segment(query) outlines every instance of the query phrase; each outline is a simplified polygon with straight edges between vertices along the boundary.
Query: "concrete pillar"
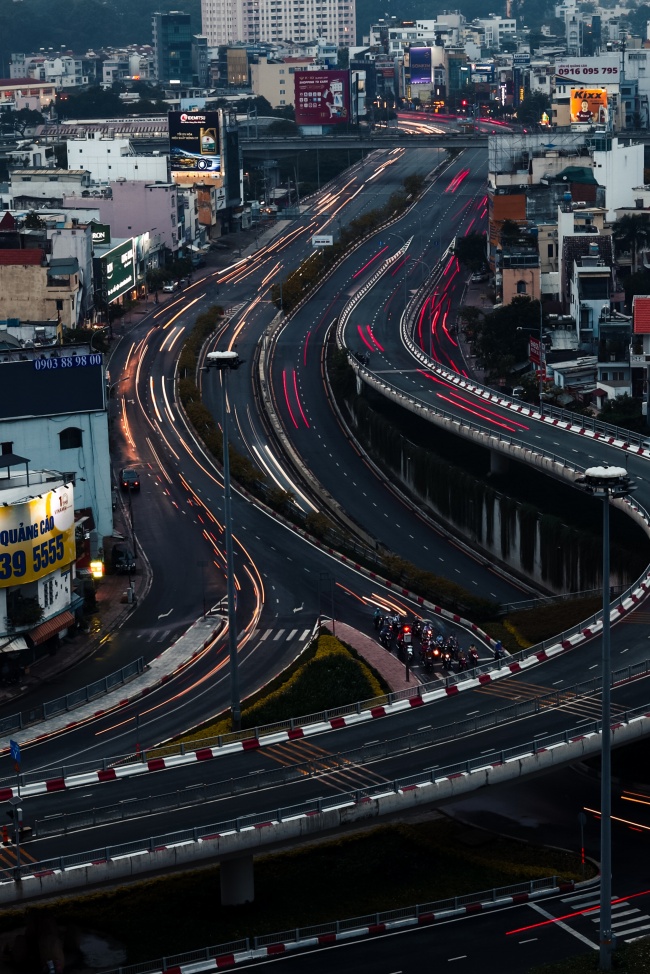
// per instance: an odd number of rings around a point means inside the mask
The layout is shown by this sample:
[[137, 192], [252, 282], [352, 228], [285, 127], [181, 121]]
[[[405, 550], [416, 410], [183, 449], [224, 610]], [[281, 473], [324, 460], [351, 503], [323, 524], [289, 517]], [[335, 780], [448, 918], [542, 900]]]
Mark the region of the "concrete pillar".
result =
[[233, 905], [240, 905], [254, 901], [254, 878], [253, 857], [250, 855], [221, 861], [220, 866], [221, 901], [222, 906]]
[[507, 456], [495, 450], [490, 450], [490, 474], [495, 475], [504, 475], [508, 473], [509, 460]]

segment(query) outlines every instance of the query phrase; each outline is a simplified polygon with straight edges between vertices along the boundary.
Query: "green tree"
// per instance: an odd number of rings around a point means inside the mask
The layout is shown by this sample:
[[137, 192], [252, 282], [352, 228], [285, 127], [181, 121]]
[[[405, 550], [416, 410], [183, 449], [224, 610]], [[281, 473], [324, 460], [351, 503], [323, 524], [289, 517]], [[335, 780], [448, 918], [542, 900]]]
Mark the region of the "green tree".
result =
[[485, 235], [478, 233], [472, 233], [465, 236], [461, 236], [457, 238], [455, 248], [455, 254], [459, 261], [471, 271], [478, 271], [486, 264], [486, 240]]
[[551, 105], [550, 98], [542, 92], [528, 92], [517, 110], [517, 119], [524, 124], [537, 124], [541, 121], [542, 115], [545, 111], [550, 117]]
[[512, 378], [515, 365], [526, 360], [528, 356], [528, 340], [531, 334], [539, 333], [539, 301], [533, 301], [526, 297], [517, 297], [508, 305], [489, 314], [481, 321], [476, 322], [474, 328], [474, 352], [482, 364], [491, 384], [505, 383]]
[[27, 229], [44, 229], [46, 225], [45, 223], [35, 211], [30, 210], [24, 219], [23, 223], [23, 227]]

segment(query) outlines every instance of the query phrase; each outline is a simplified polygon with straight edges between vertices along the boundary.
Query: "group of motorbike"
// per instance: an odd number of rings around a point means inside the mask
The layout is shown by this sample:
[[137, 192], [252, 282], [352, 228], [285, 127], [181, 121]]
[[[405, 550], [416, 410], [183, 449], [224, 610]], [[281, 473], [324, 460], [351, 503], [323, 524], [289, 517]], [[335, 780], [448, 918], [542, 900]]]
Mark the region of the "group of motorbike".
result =
[[384, 615], [378, 607], [373, 616], [374, 628], [378, 633], [379, 643], [391, 652], [395, 643], [399, 657], [406, 663], [414, 662], [414, 639], [419, 640], [419, 663], [427, 673], [433, 672], [435, 664], [440, 663], [445, 672], [458, 672], [474, 668], [480, 662], [476, 645], [470, 645], [467, 651], [463, 651], [456, 636], [452, 634], [445, 638], [435, 627], [431, 620], [415, 617], [413, 623], [404, 622], [398, 614]]

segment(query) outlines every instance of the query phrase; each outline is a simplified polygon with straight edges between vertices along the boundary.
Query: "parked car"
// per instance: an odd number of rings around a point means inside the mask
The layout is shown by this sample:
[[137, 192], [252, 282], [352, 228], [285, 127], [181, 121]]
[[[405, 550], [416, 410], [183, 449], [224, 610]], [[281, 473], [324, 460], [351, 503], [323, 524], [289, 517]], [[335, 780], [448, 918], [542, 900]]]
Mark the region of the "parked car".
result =
[[140, 490], [140, 479], [136, 470], [132, 468], [123, 468], [120, 473], [120, 485], [122, 489], [126, 491], [131, 490]]
[[115, 544], [112, 549], [111, 560], [113, 571], [119, 574], [130, 574], [135, 572], [136, 567], [134, 554], [126, 545], [120, 544]]
[[165, 282], [162, 288], [163, 292], [169, 293], [173, 293], [177, 290], [179, 286], [178, 282], [174, 281], [175, 282]]

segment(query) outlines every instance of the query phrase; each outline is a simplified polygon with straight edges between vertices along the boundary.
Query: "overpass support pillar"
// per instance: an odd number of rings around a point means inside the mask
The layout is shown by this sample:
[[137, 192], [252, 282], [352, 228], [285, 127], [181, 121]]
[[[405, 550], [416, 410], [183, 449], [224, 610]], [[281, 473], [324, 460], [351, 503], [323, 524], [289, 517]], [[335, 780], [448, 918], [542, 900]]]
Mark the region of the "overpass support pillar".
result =
[[253, 859], [252, 855], [221, 861], [220, 866], [221, 901], [222, 905], [240, 905], [254, 901], [254, 874]]
[[508, 471], [508, 458], [502, 454], [494, 450], [490, 450], [490, 475], [501, 476], [506, 475]]

